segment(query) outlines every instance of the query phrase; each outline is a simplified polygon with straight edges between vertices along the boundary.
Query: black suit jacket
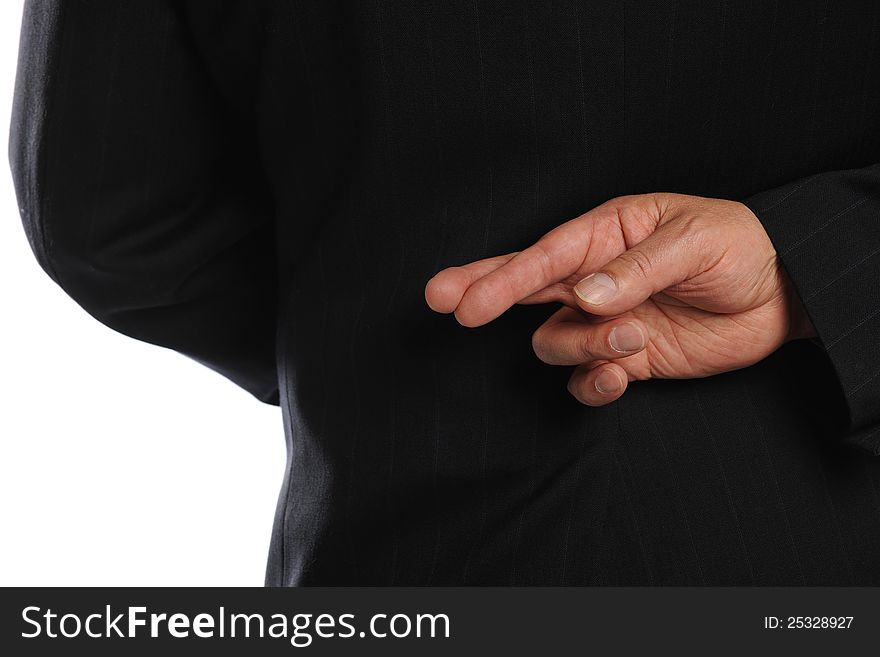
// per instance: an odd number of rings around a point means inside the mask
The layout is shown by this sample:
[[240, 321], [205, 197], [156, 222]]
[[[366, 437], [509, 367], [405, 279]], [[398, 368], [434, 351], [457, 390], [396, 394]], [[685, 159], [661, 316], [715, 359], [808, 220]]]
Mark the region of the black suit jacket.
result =
[[[26, 3], [10, 155], [22, 216], [33, 251], [50, 276], [96, 318], [123, 333], [182, 352], [225, 375], [264, 402], [281, 405], [289, 451], [266, 577], [272, 584], [880, 584], [880, 274], [880, 3], [795, 1], [645, 2], [388, 2], [42, 1]], [[520, 249], [557, 225], [616, 195], [666, 191], [742, 200], [761, 218], [814, 323], [820, 339], [790, 343], [754, 367], [704, 379], [636, 382], [621, 400], [604, 408], [582, 407], [564, 389], [570, 369], [545, 366], [530, 351], [530, 334], [555, 308], [518, 306], [487, 327], [471, 330], [427, 309], [422, 295], [426, 280], [443, 267]]]

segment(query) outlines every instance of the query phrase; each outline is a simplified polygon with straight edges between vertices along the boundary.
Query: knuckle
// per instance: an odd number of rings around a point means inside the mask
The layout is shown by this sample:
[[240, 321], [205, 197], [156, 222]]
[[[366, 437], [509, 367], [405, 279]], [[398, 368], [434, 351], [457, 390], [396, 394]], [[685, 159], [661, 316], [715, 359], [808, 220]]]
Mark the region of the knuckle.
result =
[[590, 333], [585, 333], [578, 339], [574, 350], [580, 360], [585, 363], [594, 360], [597, 356], [593, 338]]
[[709, 220], [704, 213], [698, 212], [693, 212], [682, 216], [676, 223], [677, 231], [677, 239], [687, 242], [697, 242], [701, 241], [717, 226], [717, 222]]
[[543, 242], [540, 240], [534, 244], [534, 254], [544, 280], [553, 280], [554, 276], [554, 272], [553, 259]]
[[648, 256], [641, 251], [634, 249], [625, 252], [619, 256], [619, 260], [630, 274], [646, 280], [650, 278], [653, 266]]

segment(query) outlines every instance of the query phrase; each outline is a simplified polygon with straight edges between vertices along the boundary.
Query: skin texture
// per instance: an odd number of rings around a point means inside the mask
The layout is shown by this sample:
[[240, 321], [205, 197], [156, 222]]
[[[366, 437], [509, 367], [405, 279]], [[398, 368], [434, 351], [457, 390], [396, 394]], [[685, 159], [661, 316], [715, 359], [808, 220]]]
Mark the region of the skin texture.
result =
[[[462, 326], [477, 327], [494, 320], [513, 305], [555, 302], [564, 304], [533, 334], [532, 345], [539, 359], [551, 365], [575, 366], [567, 389], [583, 404], [594, 406], [610, 403], [624, 394], [629, 381], [657, 378], [698, 378], [749, 366], [765, 358], [787, 341], [816, 335], [761, 223], [745, 205], [733, 201], [665, 193], [617, 197], [552, 230], [527, 249], [442, 270], [427, 283], [425, 295], [429, 307], [440, 313], [453, 313]], [[604, 299], [584, 293], [589, 283], [599, 283]]]

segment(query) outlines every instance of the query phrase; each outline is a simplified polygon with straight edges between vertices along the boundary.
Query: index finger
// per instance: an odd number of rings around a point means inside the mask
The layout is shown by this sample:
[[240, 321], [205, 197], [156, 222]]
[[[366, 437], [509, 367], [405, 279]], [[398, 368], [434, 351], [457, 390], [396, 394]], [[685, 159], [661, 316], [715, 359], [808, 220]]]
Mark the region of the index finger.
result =
[[543, 236], [533, 245], [520, 252], [504, 264], [472, 283], [465, 292], [455, 311], [456, 318], [463, 326], [476, 327], [492, 321], [518, 302], [552, 284], [567, 278], [579, 269], [588, 250], [592, 234], [592, 222], [587, 220], [589, 213], [560, 225]]

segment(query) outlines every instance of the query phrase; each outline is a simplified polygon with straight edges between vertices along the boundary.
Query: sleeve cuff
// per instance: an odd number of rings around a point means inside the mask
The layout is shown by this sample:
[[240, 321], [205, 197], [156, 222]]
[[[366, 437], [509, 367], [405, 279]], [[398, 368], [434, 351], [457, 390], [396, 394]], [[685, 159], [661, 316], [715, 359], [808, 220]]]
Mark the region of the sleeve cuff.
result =
[[761, 220], [815, 328], [820, 346], [825, 350], [837, 375], [848, 412], [843, 440], [880, 456], [880, 295], [880, 164], [864, 168], [818, 174], [740, 200]]

